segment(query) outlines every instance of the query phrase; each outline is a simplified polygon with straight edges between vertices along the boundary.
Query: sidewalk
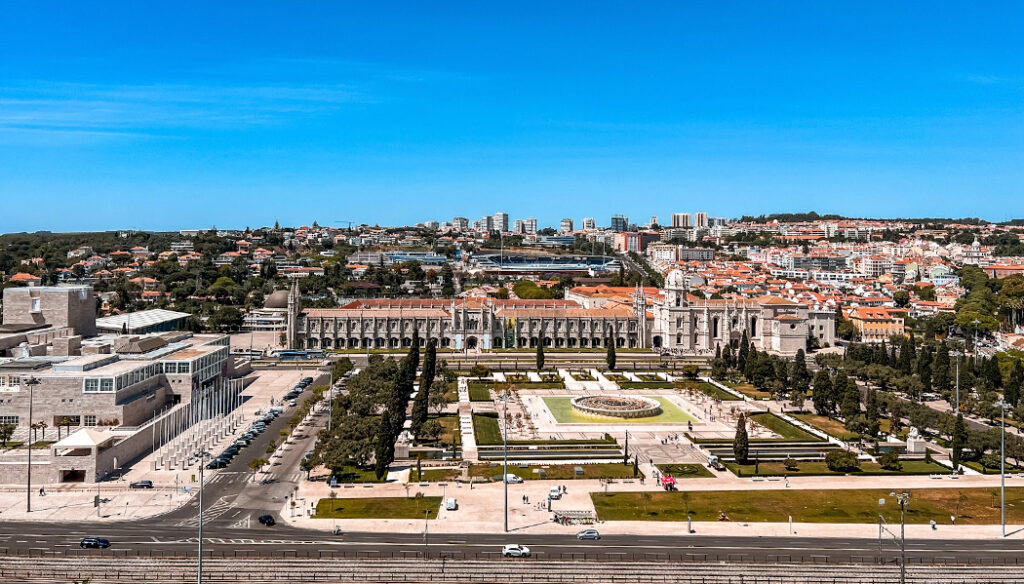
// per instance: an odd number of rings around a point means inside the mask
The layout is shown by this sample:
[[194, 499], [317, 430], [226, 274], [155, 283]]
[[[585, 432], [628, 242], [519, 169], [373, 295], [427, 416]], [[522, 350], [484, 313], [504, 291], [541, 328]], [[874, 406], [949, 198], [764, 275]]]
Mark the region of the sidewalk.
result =
[[[502, 483], [471, 485], [431, 483], [428, 487], [415, 484], [388, 483], [360, 485], [334, 489], [339, 499], [358, 497], [403, 497], [416, 495], [457, 498], [460, 508], [455, 511], [439, 510], [437, 519], [429, 522], [430, 533], [501, 533], [504, 529], [504, 491]], [[545, 502], [552, 486], [565, 485], [568, 490], [562, 499], [551, 502], [554, 510], [594, 511], [590, 492], [612, 492], [661, 491], [650, 479], [641, 487], [638, 482], [603, 485], [595, 480], [550, 481], [534, 480], [508, 486], [508, 521], [510, 533], [548, 534], [574, 534], [585, 526], [564, 526], [552, 522]], [[746, 523], [725, 521], [692, 523], [697, 535], [769, 537], [796, 535], [810, 537], [854, 537], [878, 540], [878, 523], [855, 524], [794, 523], [791, 530], [789, 523]], [[901, 491], [918, 489], [998, 487], [998, 476], [978, 476], [936, 480], [929, 477], [858, 477], [836, 482], [836, 477], [802, 477], [790, 479], [790, 489], [888, 489]], [[298, 527], [331, 531], [336, 524], [342, 531], [423, 533], [424, 519], [317, 519], [309, 516], [289, 517], [291, 511], [286, 504], [281, 510], [281, 519]], [[922, 539], [947, 539], [953, 537], [969, 539], [997, 538], [1001, 534], [999, 525], [940, 525], [934, 530], [928, 525], [907, 525], [907, 537]], [[598, 522], [595, 526], [603, 533], [638, 535], [681, 535], [686, 533], [685, 522], [639, 521]], [[683, 479], [679, 489], [694, 491], [739, 490], [778, 490], [786, 488], [782, 481], [739, 479], [731, 481], [716, 479]], [[298, 495], [308, 509], [322, 498], [327, 498], [331, 489], [327, 484], [317, 482], [301, 484]], [[1024, 486], [1024, 479], [1007, 478], [1007, 486]], [[1018, 527], [1007, 528], [1013, 538], [1024, 539], [1024, 534], [1014, 532]]]

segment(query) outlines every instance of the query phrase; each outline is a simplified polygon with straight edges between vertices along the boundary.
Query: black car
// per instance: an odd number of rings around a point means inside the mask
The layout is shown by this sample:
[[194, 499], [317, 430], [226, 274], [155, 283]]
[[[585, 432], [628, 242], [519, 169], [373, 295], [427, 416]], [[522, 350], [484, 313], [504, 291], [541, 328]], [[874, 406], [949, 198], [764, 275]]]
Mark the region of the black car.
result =
[[301, 381], [306, 384], [310, 384], [314, 381], [312, 377], [306, 377], [301, 380]]
[[262, 515], [258, 518], [258, 522], [266, 526], [273, 526], [276, 522], [273, 516], [269, 514], [264, 514], [266, 515]]
[[130, 489], [152, 489], [154, 485], [151, 480], [141, 480], [130, 483]]
[[206, 467], [208, 469], [218, 469], [226, 467], [228, 463], [227, 461], [221, 458], [216, 458], [207, 464]]
[[110, 547], [110, 542], [108, 539], [96, 537], [86, 537], [81, 540], [80, 545], [81, 548], [94, 548], [101, 549]]

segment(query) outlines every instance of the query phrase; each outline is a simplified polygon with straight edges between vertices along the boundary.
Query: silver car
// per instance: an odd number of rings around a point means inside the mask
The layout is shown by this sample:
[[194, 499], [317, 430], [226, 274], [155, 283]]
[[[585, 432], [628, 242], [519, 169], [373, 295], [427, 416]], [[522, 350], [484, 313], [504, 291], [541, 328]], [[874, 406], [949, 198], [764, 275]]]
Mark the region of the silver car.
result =
[[579, 540], [597, 540], [601, 539], [599, 532], [595, 529], [586, 529], [577, 533], [576, 538]]

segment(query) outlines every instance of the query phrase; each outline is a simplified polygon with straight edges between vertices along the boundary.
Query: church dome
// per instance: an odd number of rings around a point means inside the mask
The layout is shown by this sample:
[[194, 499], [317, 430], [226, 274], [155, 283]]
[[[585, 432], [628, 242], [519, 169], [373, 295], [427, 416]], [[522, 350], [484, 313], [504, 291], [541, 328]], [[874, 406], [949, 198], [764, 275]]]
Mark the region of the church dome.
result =
[[288, 305], [289, 290], [277, 290], [270, 295], [265, 299], [264, 308], [269, 309], [287, 309]]
[[678, 269], [673, 269], [665, 279], [665, 289], [681, 289], [685, 288], [686, 279], [683, 272]]

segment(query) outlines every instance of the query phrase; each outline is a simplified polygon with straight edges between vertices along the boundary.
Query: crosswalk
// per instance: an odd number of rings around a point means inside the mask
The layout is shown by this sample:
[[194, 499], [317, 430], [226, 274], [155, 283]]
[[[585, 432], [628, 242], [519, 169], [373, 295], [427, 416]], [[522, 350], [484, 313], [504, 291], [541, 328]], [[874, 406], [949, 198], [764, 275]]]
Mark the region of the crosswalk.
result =
[[[235, 497], [234, 495], [220, 498], [211, 505], [205, 508], [203, 514], [204, 522], [213, 521], [228, 511], [232, 508]], [[198, 526], [199, 519], [197, 515], [177, 522], [176, 525], [180, 527], [193, 527]]]

